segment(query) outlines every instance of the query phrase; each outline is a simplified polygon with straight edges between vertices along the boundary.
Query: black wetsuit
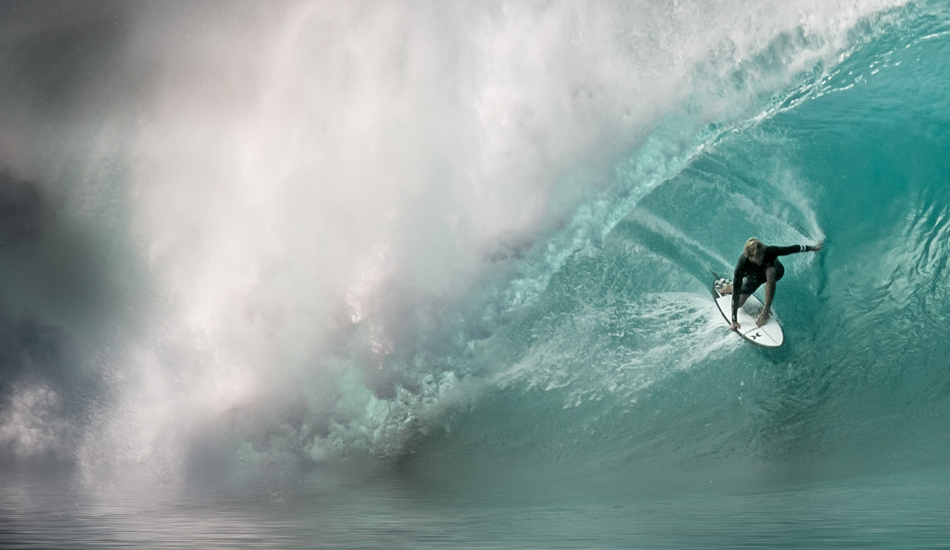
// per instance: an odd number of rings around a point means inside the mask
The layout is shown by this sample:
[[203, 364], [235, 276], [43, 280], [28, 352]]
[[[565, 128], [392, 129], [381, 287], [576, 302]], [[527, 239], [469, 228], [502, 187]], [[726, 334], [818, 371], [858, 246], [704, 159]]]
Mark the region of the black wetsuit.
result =
[[810, 251], [810, 247], [803, 245], [791, 245], [786, 247], [766, 246], [762, 263], [757, 264], [748, 259], [745, 254], [741, 255], [735, 268], [733, 280], [732, 321], [737, 323], [737, 312], [740, 295], [750, 295], [760, 286], [767, 281], [766, 270], [770, 267], [775, 267], [775, 281], [780, 280], [784, 274], [784, 266], [778, 261], [778, 257], [791, 254]]

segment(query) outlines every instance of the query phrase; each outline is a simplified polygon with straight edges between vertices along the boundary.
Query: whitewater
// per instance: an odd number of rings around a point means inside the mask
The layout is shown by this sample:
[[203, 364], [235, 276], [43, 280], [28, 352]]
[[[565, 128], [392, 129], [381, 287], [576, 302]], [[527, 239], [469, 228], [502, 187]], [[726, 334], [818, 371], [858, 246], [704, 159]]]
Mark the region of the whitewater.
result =
[[[13, 0], [0, 7], [0, 548], [932, 548], [950, 546], [950, 281], [950, 7], [942, 0], [710, 0], [407, 2], [254, 1], [148, 2]], [[773, 306], [787, 337], [779, 350], [756, 348], [728, 331], [711, 297], [712, 273], [728, 274], [751, 236], [773, 245], [825, 243], [822, 252], [788, 256]]]

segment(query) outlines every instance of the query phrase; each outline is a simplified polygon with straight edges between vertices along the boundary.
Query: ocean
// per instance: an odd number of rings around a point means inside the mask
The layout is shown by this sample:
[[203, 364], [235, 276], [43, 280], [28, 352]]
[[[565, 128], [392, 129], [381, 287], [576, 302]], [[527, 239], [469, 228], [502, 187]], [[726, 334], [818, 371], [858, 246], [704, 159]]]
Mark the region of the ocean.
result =
[[[10, 1], [0, 10], [0, 548], [789, 548], [949, 548], [950, 544], [950, 62], [950, 5], [941, 0], [836, 0], [430, 1]], [[711, 297], [712, 272], [729, 276], [747, 238], [777, 245], [824, 243], [822, 251], [787, 255], [772, 309], [784, 327], [785, 345], [772, 350], [751, 345], [729, 331]]]

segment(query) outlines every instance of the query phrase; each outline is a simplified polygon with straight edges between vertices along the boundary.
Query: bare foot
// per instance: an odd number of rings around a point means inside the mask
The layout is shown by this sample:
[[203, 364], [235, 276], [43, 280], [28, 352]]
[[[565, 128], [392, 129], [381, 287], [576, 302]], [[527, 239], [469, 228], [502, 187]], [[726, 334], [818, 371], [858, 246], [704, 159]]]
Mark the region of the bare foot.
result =
[[723, 295], [727, 295], [732, 294], [733, 290], [733, 284], [729, 284], [722, 288], [721, 293]]

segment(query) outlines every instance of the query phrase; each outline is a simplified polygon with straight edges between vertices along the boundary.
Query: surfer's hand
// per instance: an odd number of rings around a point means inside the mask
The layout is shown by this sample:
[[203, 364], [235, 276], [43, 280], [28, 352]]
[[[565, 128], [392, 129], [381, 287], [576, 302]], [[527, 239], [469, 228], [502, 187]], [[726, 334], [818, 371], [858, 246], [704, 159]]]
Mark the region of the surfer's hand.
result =
[[823, 241], [821, 241], [816, 244], [810, 246], [811, 251], [816, 252], [821, 250], [823, 245]]
[[740, 327], [739, 323], [737, 322], [732, 322], [730, 326], [731, 330], [733, 331], [737, 331]]
[[761, 326], [767, 323], [768, 320], [770, 316], [770, 312], [767, 310], [763, 310], [758, 318], [756, 322], [757, 326]]

